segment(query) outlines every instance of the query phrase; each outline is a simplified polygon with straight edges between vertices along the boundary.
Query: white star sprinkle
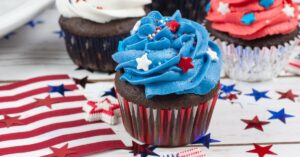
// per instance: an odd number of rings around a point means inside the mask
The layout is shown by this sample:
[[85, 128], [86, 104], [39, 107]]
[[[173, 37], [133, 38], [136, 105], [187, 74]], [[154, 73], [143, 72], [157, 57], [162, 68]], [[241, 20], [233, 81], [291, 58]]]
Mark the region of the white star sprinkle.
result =
[[139, 22], [138, 20], [131, 31], [131, 34], [135, 34], [138, 30], [141, 24], [141, 23], [140, 19]]
[[294, 12], [295, 8], [290, 6], [289, 4], [285, 4], [284, 8], [281, 10], [289, 17], [294, 17], [295, 16]]
[[147, 55], [149, 54], [145, 53], [142, 57], [138, 58], [136, 58], [137, 64], [137, 68], [138, 70], [143, 69], [141, 70], [148, 71], [149, 69], [149, 67], [152, 63], [152, 61], [148, 59]]
[[270, 20], [266, 20], [266, 23], [269, 24], [270, 22]]
[[211, 61], [215, 61], [219, 60], [217, 53], [210, 48], [208, 48], [207, 54], [209, 54], [211, 59], [213, 60]]
[[229, 5], [230, 4], [226, 3], [221, 2], [220, 1], [219, 6], [217, 10], [219, 12], [223, 15], [224, 15], [230, 12]]

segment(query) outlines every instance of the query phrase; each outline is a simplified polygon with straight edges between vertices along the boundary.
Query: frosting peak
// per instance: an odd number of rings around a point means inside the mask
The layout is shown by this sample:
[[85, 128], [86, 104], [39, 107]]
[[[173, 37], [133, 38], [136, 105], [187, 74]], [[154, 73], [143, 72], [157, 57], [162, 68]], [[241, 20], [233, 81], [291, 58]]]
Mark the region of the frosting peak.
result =
[[212, 0], [210, 6], [208, 14], [206, 18], [212, 22], [212, 28], [220, 31], [229, 33], [232, 37], [240, 38], [246, 40], [251, 40], [264, 37], [270, 35], [287, 34], [293, 31], [297, 28], [298, 22], [297, 18], [298, 12], [297, 5], [292, 2], [292, 0]]
[[199, 95], [204, 95], [211, 91], [217, 84], [220, 78], [221, 56], [219, 48], [209, 39], [208, 33], [204, 27], [195, 22], [182, 18], [179, 10], [172, 17], [163, 17], [158, 11], [153, 11], [139, 21], [134, 28], [132, 35], [120, 42], [118, 52], [113, 55], [113, 59], [118, 63], [116, 70], [123, 70], [123, 74], [120, 79], [128, 82], [133, 85], [143, 85], [145, 88], [145, 94], [148, 99], [156, 95], [183, 94], [191, 93]]
[[65, 17], [71, 18], [72, 17], [79, 17], [100, 23], [104, 23], [108, 22], [112, 20], [119, 19], [135, 17], [140, 17], [145, 15], [144, 6], [147, 4], [151, 3], [151, 0], [56, 0], [56, 4], [57, 8], [61, 14]]

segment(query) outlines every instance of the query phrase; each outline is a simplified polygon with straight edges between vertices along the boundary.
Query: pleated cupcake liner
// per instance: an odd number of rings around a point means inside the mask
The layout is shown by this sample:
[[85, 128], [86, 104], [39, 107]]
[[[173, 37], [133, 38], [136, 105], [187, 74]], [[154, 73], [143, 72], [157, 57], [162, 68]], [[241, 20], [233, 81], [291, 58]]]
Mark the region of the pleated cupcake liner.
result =
[[192, 105], [188, 107], [165, 109], [147, 108], [141, 104], [136, 104], [128, 100], [120, 95], [116, 89], [117, 96], [120, 104], [121, 113], [123, 124], [127, 132], [134, 138], [144, 143], [157, 146], [170, 147], [181, 146], [185, 145], [190, 144], [198, 137], [206, 133], [207, 129], [208, 129], [213, 112], [218, 96], [217, 94], [209, 100], [203, 103], [196, 105]]
[[85, 37], [76, 35], [71, 33], [66, 30], [63, 30], [65, 34], [65, 41], [67, 50], [70, 57], [74, 63], [75, 64], [80, 67], [87, 69], [92, 70], [103, 72], [110, 72], [114, 71], [116, 64], [113, 60], [111, 56], [111, 55], [117, 51], [118, 44], [120, 40], [124, 39], [124, 38], [130, 34], [126, 34], [107, 37], [101, 37], [97, 38], [93, 37]]

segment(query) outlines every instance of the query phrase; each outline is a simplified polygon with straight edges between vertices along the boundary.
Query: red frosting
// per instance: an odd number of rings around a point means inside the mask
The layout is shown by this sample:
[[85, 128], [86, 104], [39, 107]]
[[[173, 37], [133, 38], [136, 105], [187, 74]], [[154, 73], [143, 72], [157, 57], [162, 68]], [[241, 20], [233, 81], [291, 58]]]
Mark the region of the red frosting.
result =
[[[269, 8], [265, 8], [259, 4], [260, 0], [211, 0], [211, 6], [206, 19], [212, 22], [212, 28], [220, 31], [229, 33], [232, 37], [240, 38], [246, 40], [251, 40], [264, 37], [268, 35], [285, 34], [291, 33], [293, 31], [297, 28], [298, 22], [297, 18], [298, 14], [298, 9], [296, 4], [292, 3], [292, 0], [274, 0], [274, 4], [272, 4]], [[255, 17], [255, 21], [249, 25], [247, 25], [241, 22], [242, 17], [247, 13], [254, 13]], [[224, 4], [228, 4], [230, 12], [224, 13], [226, 14], [221, 14], [218, 10], [220, 2]], [[290, 15], [289, 17], [283, 10], [287, 5], [294, 8], [294, 16]]]

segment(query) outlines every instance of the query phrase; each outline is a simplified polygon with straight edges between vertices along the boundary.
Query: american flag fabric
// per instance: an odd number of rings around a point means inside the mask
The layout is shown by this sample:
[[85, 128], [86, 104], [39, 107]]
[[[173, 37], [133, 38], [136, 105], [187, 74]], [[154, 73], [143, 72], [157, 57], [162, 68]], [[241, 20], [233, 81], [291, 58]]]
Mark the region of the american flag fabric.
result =
[[101, 122], [88, 122], [84, 119], [86, 114], [82, 111], [82, 105], [86, 103], [86, 99], [82, 92], [71, 78], [67, 75], [49, 75], [35, 78], [6, 85], [0, 86], [0, 156], [15, 157], [44, 157], [42, 156], [54, 157], [69, 156], [67, 157], [81, 156], [113, 149], [121, 148], [125, 147], [120, 139], [106, 123]]

